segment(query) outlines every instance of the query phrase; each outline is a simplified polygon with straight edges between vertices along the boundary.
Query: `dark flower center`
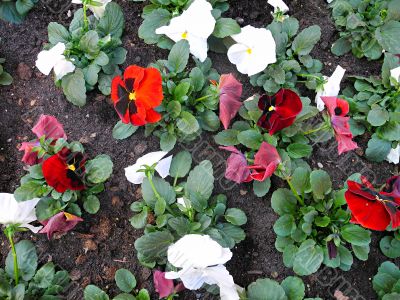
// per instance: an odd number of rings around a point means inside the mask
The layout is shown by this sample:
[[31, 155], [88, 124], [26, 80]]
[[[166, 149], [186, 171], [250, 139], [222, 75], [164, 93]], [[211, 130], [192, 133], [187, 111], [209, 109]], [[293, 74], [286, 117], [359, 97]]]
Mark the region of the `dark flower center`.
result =
[[334, 111], [335, 113], [335, 115], [340, 116], [342, 113], [343, 112], [341, 107], [336, 107]]

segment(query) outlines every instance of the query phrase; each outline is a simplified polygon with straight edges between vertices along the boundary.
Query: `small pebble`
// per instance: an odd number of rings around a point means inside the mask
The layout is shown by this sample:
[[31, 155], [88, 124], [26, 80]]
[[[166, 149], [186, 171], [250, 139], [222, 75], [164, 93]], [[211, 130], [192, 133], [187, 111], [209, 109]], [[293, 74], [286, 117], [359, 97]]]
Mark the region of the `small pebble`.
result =
[[319, 168], [323, 168], [323, 164], [319, 162], [317, 164]]

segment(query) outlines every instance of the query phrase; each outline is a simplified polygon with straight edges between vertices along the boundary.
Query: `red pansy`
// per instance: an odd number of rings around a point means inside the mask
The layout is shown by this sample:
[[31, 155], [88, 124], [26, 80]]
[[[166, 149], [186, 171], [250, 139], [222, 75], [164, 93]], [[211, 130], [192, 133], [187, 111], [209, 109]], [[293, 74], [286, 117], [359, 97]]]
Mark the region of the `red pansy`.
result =
[[161, 104], [163, 99], [162, 82], [162, 77], [159, 71], [154, 68], [143, 68], [135, 65], [131, 65], [125, 70], [123, 78], [121, 76], [117, 76], [113, 79], [111, 95], [116, 110], [123, 123], [127, 124], [130, 123], [136, 126], [140, 126], [149, 123], [153, 123], [157, 122], [161, 119], [161, 115], [153, 109]]
[[41, 115], [36, 125], [32, 128], [32, 132], [37, 136], [37, 139], [29, 142], [23, 142], [19, 150], [24, 151], [24, 155], [22, 159], [23, 162], [29, 165], [34, 165], [40, 162], [37, 152], [32, 150], [35, 147], [40, 146], [39, 140], [43, 135], [47, 139], [51, 138], [55, 141], [60, 138], [67, 139], [67, 137], [62, 125], [55, 117], [47, 115]]
[[358, 148], [358, 145], [352, 140], [353, 136], [350, 130], [349, 120], [350, 118], [346, 116], [349, 111], [349, 104], [344, 100], [340, 99], [336, 97], [321, 97], [327, 108], [330, 118], [332, 126], [334, 130], [336, 139], [338, 142], [338, 149], [339, 155], [345, 152]]
[[383, 192], [378, 193], [364, 176], [362, 179], [362, 184], [352, 181], [348, 181], [348, 188], [345, 194], [346, 201], [352, 214], [352, 222], [360, 225], [366, 228], [379, 231], [384, 231], [391, 223], [393, 228], [400, 227], [400, 206], [397, 199], [391, 196], [389, 193]]
[[50, 239], [51, 239], [53, 234], [56, 232], [63, 233], [65, 233], [73, 229], [79, 222], [83, 221], [84, 220], [80, 218], [71, 214], [64, 212], [59, 212], [59, 213], [44, 221], [41, 221], [41, 224], [45, 226], [44, 227], [39, 233], [46, 233], [49, 240]]
[[281, 158], [275, 147], [265, 142], [263, 142], [260, 147], [260, 148], [254, 157], [254, 164], [251, 166], [249, 166], [251, 173], [250, 177], [257, 181], [264, 181], [266, 178], [271, 177], [277, 168], [281, 161]]
[[231, 74], [223, 74], [220, 78], [219, 86], [220, 94], [220, 101], [219, 105], [220, 113], [219, 117], [225, 129], [229, 127], [230, 122], [236, 115], [240, 108], [242, 104], [240, 100], [242, 93], [242, 84]]
[[72, 152], [67, 148], [63, 148], [61, 151], [45, 160], [42, 165], [42, 169], [44, 177], [48, 185], [54, 188], [58, 193], [63, 193], [67, 190], [81, 190], [85, 189], [85, 185], [83, 182], [83, 178], [85, 171], [85, 167], [86, 157], [80, 152]]
[[281, 89], [278, 93], [273, 96], [263, 95], [259, 98], [258, 107], [263, 111], [262, 115], [258, 121], [258, 126], [262, 127], [268, 130], [271, 135], [287, 127], [291, 126], [294, 122], [297, 115], [301, 112], [302, 108], [302, 103], [300, 97], [294, 92], [288, 89]]
[[225, 174], [225, 178], [240, 184], [244, 182], [248, 182], [252, 180], [246, 157], [239, 150], [232, 146], [226, 147], [220, 147], [220, 149], [226, 150], [232, 152], [227, 161], [227, 166]]
[[153, 272], [153, 280], [155, 289], [158, 294], [160, 299], [169, 297], [169, 296], [180, 292], [184, 290], [186, 288], [185, 287], [182, 282], [177, 284], [175, 287], [174, 282], [174, 281], [170, 279], [166, 279], [165, 276], [165, 272], [162, 272], [158, 270], [157, 270]]
[[388, 179], [384, 188], [383, 191], [389, 195], [395, 198], [395, 202], [400, 205], [400, 176], [394, 176]]

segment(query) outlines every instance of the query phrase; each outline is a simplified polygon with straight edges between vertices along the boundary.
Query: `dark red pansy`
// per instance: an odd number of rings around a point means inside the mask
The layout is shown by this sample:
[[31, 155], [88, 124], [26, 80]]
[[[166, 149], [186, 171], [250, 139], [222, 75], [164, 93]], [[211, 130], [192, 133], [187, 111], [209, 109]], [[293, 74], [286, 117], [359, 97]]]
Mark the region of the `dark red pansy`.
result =
[[226, 147], [220, 147], [220, 149], [226, 150], [231, 152], [231, 154], [227, 160], [227, 165], [225, 173], [225, 178], [240, 184], [244, 182], [248, 182], [252, 180], [246, 157], [239, 150], [232, 146]]
[[72, 152], [67, 148], [63, 148], [61, 151], [45, 160], [42, 165], [42, 169], [44, 177], [48, 185], [54, 188], [57, 192], [62, 193], [68, 190], [82, 190], [86, 189], [83, 179], [85, 168], [86, 159], [85, 155], [80, 152]]
[[145, 124], [158, 122], [161, 118], [160, 114], [153, 109], [157, 107], [161, 104], [163, 99], [162, 82], [162, 77], [160, 72], [154, 68], [143, 68], [135, 65], [131, 65], [125, 70], [123, 78], [120, 76], [116, 76], [112, 82], [112, 87], [111, 96], [116, 110], [123, 123], [128, 124], [130, 123], [136, 126], [140, 126]]
[[48, 239], [51, 239], [54, 233], [65, 233], [73, 229], [79, 222], [83, 221], [84, 220], [74, 215], [64, 212], [59, 212], [59, 213], [44, 221], [41, 221], [41, 224], [44, 225], [44, 226], [39, 233], [43, 233], [47, 234]]
[[169, 297], [170, 296], [180, 292], [184, 290], [186, 288], [185, 287], [182, 282], [177, 284], [175, 287], [174, 282], [172, 279], [166, 279], [165, 276], [165, 272], [162, 272], [158, 270], [157, 270], [153, 272], [153, 280], [155, 289], [158, 294], [160, 299]]
[[236, 115], [243, 103], [240, 100], [242, 93], [242, 84], [231, 74], [221, 74], [219, 85], [218, 85], [220, 93], [219, 113], [219, 117], [225, 129], [228, 128], [231, 121]]
[[347, 181], [348, 188], [345, 194], [345, 198], [352, 215], [351, 221], [366, 228], [379, 231], [384, 231], [391, 223], [393, 228], [400, 227], [400, 206], [390, 194], [383, 192], [379, 193], [373, 189], [372, 185], [364, 178], [362, 184], [352, 181]]
[[331, 240], [327, 242], [327, 247], [329, 259], [335, 259], [337, 256], [337, 247], [333, 240]]
[[349, 122], [350, 117], [346, 117], [349, 111], [349, 104], [344, 100], [340, 99], [336, 97], [321, 97], [327, 108], [330, 117], [331, 123], [335, 133], [335, 137], [338, 143], [338, 151], [339, 155], [345, 152], [347, 152], [358, 148], [357, 143], [353, 141], [353, 135], [351, 132]]
[[250, 169], [251, 173], [250, 177], [257, 181], [264, 181], [266, 178], [271, 177], [276, 170], [278, 166], [281, 162], [281, 158], [275, 147], [265, 142], [263, 142], [254, 157], [254, 165], [247, 167]]
[[389, 195], [395, 198], [395, 202], [400, 205], [400, 176], [394, 176], [388, 179], [384, 188], [383, 191]]

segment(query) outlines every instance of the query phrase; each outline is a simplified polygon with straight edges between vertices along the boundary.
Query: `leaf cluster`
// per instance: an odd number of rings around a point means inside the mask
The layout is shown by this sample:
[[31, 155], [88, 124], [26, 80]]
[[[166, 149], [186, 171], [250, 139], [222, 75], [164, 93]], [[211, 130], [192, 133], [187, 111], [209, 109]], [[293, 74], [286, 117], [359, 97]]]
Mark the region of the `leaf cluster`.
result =
[[36, 4], [39, 0], [0, 0], [0, 19], [7, 22], [19, 24], [23, 22], [24, 19], [27, 14]]
[[392, 300], [399, 299], [400, 295], [400, 272], [399, 267], [389, 261], [387, 261], [382, 263], [378, 269], [378, 273], [374, 277], [372, 281], [373, 285], [373, 288], [378, 295], [378, 299], [385, 300]]
[[3, 65], [5, 61], [5, 59], [4, 58], [0, 58], [0, 85], [9, 85], [13, 82], [13, 78], [12, 77], [9, 73], [5, 71]]

